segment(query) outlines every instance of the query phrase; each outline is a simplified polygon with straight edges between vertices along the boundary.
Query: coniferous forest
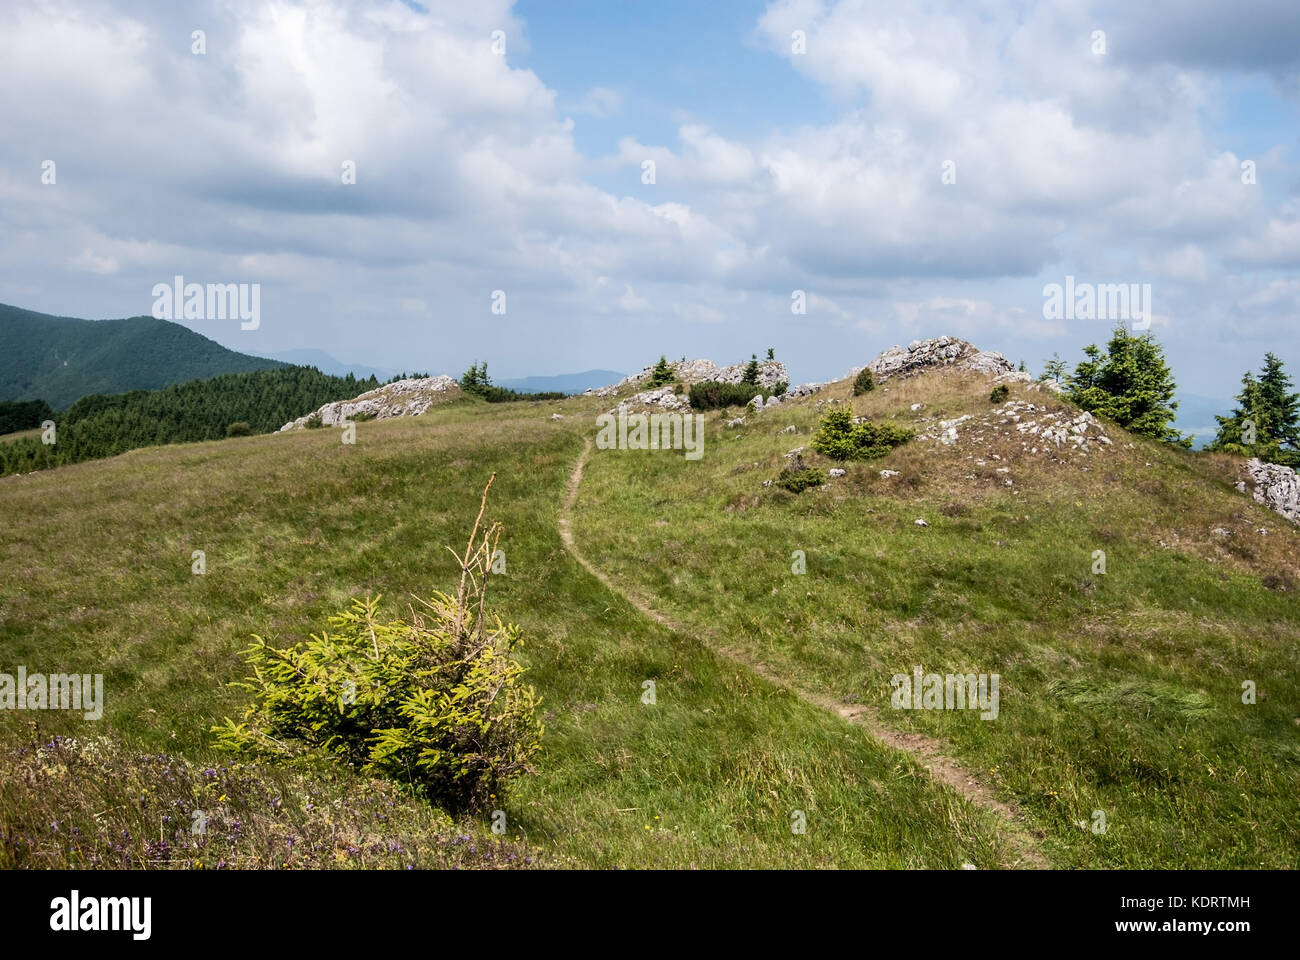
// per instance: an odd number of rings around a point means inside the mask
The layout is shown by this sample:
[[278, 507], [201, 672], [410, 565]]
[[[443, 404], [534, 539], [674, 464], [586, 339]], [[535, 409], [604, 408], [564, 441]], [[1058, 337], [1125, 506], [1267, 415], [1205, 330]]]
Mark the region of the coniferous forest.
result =
[[253, 434], [276, 431], [285, 423], [328, 402], [352, 398], [379, 385], [377, 379], [329, 376], [312, 367], [290, 367], [281, 369], [221, 375], [207, 379], [198, 379], [152, 391], [139, 390], [113, 395], [96, 394], [81, 398], [54, 418], [56, 443], [46, 443], [40, 434], [0, 444], [0, 476], [110, 456], [144, 446], [223, 439], [232, 423], [246, 423]]

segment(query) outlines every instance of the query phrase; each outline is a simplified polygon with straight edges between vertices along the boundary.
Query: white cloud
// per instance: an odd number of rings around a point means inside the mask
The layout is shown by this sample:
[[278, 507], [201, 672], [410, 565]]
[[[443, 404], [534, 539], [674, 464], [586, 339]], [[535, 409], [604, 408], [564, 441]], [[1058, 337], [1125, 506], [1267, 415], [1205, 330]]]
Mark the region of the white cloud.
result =
[[642, 297], [637, 296], [633, 288], [629, 285], [625, 289], [624, 293], [620, 297], [618, 301], [619, 307], [625, 311], [630, 312], [639, 312], [649, 309], [650, 305], [649, 301]]
[[606, 118], [614, 116], [622, 112], [624, 101], [624, 95], [619, 91], [608, 87], [596, 86], [586, 91], [580, 99], [566, 108], [571, 112], [601, 118]]
[[71, 267], [76, 270], [102, 275], [115, 274], [119, 268], [118, 260], [111, 256], [99, 256], [88, 247], [72, 260]]
[[711, 325], [725, 323], [727, 318], [725, 313], [718, 308], [703, 304], [695, 303], [676, 303], [672, 304], [673, 312], [687, 322], [693, 324], [707, 324]]
[[[693, 102], [664, 105], [685, 115], [668, 144], [654, 144], [626, 107], [640, 91], [593, 84], [574, 104], [559, 104], [545, 77], [515, 66], [528, 38], [510, 0], [457, 0], [420, 13], [395, 0], [359, 6], [339, 0], [211, 0], [183, 10], [95, 0], [21, 0], [0, 6], [0, 88], [31, 92], [9, 100], [0, 134], [0, 274], [22, 277], [52, 303], [72, 294], [95, 304], [89, 315], [147, 311], [151, 284], [174, 273], [263, 282], [269, 308], [263, 336], [292, 321], [306, 338], [323, 315], [401, 344], [412, 332], [411, 314], [486, 319], [488, 291], [510, 291], [511, 348], [536, 354], [562, 330], [603, 314], [671, 303], [665, 323], [789, 323], [788, 290], [812, 293], [802, 330], [968, 334], [968, 339], [1077, 336], [1041, 319], [1041, 275], [1160, 276], [1160, 306], [1189, 343], [1226, 308], [1260, 311], [1260, 325], [1283, 324], [1282, 303], [1246, 302], [1279, 271], [1300, 267], [1300, 210], [1275, 198], [1296, 172], [1281, 148], [1259, 155], [1260, 186], [1240, 184], [1240, 157], [1209, 132], [1205, 118], [1222, 104], [1221, 76], [1213, 69], [1215, 32], [1229, 39], [1226, 63], [1245, 70], [1254, 43], [1283, 90], [1300, 62], [1285, 5], [1242, 0], [1241, 23], [1229, 24], [1207, 4], [1190, 1], [1167, 38], [1111, 0], [1005, 4], [943, 0], [903, 7], [886, 0], [784, 0], [768, 5], [753, 29], [776, 71], [798, 72], [824, 91], [833, 119], [757, 129], [723, 114], [700, 117]], [[605, 157], [584, 157], [566, 113], [627, 121], [629, 131]], [[481, 336], [469, 322], [448, 333], [424, 323], [417, 333], [430, 351]], [[1096, 23], [1107, 22], [1111, 52], [1099, 59], [1087, 47]], [[208, 56], [189, 53], [194, 21], [208, 29]], [[59, 162], [58, 186], [39, 184], [39, 159]], [[808, 54], [790, 53], [791, 30], [808, 32]], [[1228, 264], [1237, 271], [1222, 304], [1208, 305], [1206, 292], [1227, 289]], [[491, 52], [492, 30], [506, 31], [509, 57]], [[356, 161], [357, 184], [341, 183], [340, 164]], [[656, 184], [640, 183], [643, 161], [656, 163]], [[955, 163], [956, 183], [941, 182], [945, 160]]]
[[1205, 284], [1208, 279], [1208, 270], [1206, 257], [1202, 249], [1196, 245], [1190, 243], [1178, 249], [1167, 251], [1155, 257], [1144, 257], [1139, 260], [1141, 270], [1153, 273], [1158, 276], [1195, 284]]

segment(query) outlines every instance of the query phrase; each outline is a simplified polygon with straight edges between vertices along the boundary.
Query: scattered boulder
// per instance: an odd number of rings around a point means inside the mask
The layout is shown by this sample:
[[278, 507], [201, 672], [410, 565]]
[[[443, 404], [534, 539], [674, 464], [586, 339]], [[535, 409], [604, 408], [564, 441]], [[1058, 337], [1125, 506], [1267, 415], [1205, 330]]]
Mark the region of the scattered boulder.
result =
[[954, 419], [940, 422], [940, 441], [946, 445], [950, 445], [956, 442], [958, 438], [957, 426], [971, 419], [973, 416], [968, 414]]
[[640, 392], [622, 401], [609, 412], [613, 413], [635, 407], [652, 407], [662, 410], [682, 410], [689, 409], [689, 397], [675, 394], [671, 385]]
[[829, 476], [833, 478], [845, 476], [846, 470], [842, 468], [833, 468], [829, 470]]
[[[968, 415], [952, 420], [940, 421], [921, 437], [949, 446], [961, 442], [972, 444], [986, 443], [997, 437], [1020, 437], [1022, 452], [1032, 454], [1050, 454], [1059, 457], [1064, 454], [1077, 453], [1085, 456], [1092, 451], [1103, 450], [1113, 445], [1104, 427], [1098, 419], [1090, 413], [1066, 409], [1050, 411], [1040, 403], [1012, 399], [988, 413], [977, 417]], [[957, 425], [963, 425], [959, 436]]]
[[780, 399], [785, 400], [797, 399], [811, 395], [824, 389], [829, 384], [822, 382], [815, 382], [789, 387]]

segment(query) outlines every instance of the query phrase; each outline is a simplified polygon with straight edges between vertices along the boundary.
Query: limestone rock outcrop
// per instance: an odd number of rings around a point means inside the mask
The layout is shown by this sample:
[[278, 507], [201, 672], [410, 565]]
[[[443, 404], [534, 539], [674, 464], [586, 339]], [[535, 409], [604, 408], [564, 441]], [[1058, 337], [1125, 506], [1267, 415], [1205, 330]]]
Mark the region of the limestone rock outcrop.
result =
[[1255, 457], [1246, 462], [1244, 469], [1246, 478], [1237, 488], [1243, 492], [1248, 492], [1242, 487], [1248, 487], [1253, 499], [1294, 522], [1300, 522], [1300, 476], [1290, 467], [1264, 462]]
[[313, 416], [319, 415], [322, 426], [330, 426], [358, 418], [377, 420], [403, 416], [418, 416], [434, 405], [454, 398], [460, 394], [459, 382], [447, 376], [424, 378], [410, 378], [383, 385], [349, 400], [327, 403], [315, 411], [287, 423], [280, 428], [280, 432], [304, 428]]

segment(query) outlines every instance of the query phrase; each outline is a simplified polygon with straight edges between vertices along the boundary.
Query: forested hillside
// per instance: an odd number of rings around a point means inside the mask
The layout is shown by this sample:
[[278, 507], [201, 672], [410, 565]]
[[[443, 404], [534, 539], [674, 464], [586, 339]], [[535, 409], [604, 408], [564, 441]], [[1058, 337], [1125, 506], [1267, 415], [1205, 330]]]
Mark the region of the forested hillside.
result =
[[0, 446], [0, 474], [22, 472], [115, 455], [142, 446], [219, 439], [230, 434], [271, 432], [298, 416], [331, 401], [347, 399], [379, 385], [374, 378], [330, 377], [311, 367], [290, 367], [283, 369], [224, 375], [204, 380], [194, 380], [153, 391], [138, 390], [114, 395], [93, 395], [82, 398], [56, 418], [55, 443], [47, 444], [41, 436], [23, 438]]
[[151, 390], [186, 381], [221, 374], [285, 368], [290, 364], [235, 352], [179, 324], [146, 316], [96, 321], [53, 316], [0, 304], [0, 401], [41, 399], [58, 411], [82, 397], [97, 393], [110, 394], [133, 390]]

